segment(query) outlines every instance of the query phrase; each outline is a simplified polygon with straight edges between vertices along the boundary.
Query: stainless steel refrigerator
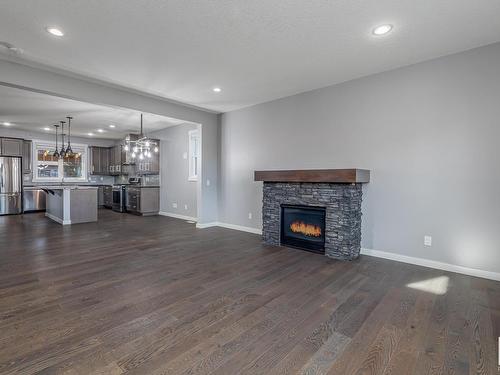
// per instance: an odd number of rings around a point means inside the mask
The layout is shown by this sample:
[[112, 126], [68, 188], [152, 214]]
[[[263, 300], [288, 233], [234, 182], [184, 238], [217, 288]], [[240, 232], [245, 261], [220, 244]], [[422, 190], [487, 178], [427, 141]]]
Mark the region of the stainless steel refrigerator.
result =
[[22, 173], [21, 158], [17, 157], [0, 157], [0, 215], [13, 214], [18, 214], [22, 213]]

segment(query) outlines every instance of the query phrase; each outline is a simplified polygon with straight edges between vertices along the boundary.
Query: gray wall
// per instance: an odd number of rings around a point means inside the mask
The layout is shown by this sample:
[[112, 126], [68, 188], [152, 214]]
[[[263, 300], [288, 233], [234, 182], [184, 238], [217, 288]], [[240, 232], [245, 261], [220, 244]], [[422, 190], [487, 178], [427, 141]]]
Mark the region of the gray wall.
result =
[[[160, 165], [161, 169], [160, 174], [161, 179], [160, 202], [160, 211], [197, 218], [197, 182], [188, 181], [189, 171], [189, 158], [184, 159], [183, 154], [188, 152], [188, 131], [198, 129], [201, 125], [191, 124], [184, 124], [171, 127], [150, 134], [151, 137], [160, 139]], [[177, 208], [172, 207], [175, 202], [177, 204]]]
[[218, 216], [217, 192], [218, 186], [218, 170], [219, 126], [220, 122], [218, 114], [169, 100], [111, 84], [83, 78], [77, 75], [25, 62], [2, 60], [0, 55], [0, 85], [6, 85], [97, 104], [121, 107], [167, 116], [195, 123], [202, 124], [202, 181], [198, 203], [199, 223], [207, 223], [216, 221]]
[[[363, 247], [496, 272], [500, 272], [500, 196], [497, 191], [500, 184], [500, 43], [462, 53], [235, 111], [222, 115], [221, 139], [220, 221], [255, 228], [261, 228], [262, 183], [253, 182], [253, 171], [259, 169], [333, 168], [355, 167], [371, 169], [372, 181], [364, 187]], [[433, 247], [423, 247], [423, 235], [433, 236]], [[250, 211], [254, 219], [247, 219]]]

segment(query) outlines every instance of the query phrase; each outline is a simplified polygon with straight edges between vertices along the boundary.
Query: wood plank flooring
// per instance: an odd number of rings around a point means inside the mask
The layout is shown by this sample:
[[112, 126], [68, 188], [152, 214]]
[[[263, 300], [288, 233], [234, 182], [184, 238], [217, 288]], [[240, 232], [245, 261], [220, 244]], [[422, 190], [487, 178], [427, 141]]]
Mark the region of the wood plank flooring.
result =
[[497, 341], [500, 334], [500, 283], [365, 256], [355, 262], [338, 262], [319, 255], [292, 249], [262, 246], [259, 236], [221, 228], [195, 229], [193, 224], [166, 217], [140, 217], [100, 209], [98, 223], [62, 227], [38, 214], [0, 217], [0, 374], [350, 374], [498, 374]]

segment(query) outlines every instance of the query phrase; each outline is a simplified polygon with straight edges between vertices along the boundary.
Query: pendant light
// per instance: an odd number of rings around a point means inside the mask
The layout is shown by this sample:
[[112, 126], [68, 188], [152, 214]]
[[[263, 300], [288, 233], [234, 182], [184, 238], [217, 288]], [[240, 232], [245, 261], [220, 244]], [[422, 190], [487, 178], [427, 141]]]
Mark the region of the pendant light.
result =
[[66, 156], [66, 151], [64, 145], [64, 127], [65, 121], [60, 121], [61, 125], [61, 134], [62, 144], [61, 149], [59, 153], [60, 153], [60, 157], [63, 158]]
[[66, 149], [66, 154], [67, 156], [71, 156], [73, 155], [73, 151], [71, 147], [71, 119], [72, 121], [73, 117], [68, 116], [66, 117], [68, 120], [68, 145]]
[[58, 159], [60, 156], [59, 152], [58, 151], [58, 131], [59, 125], [55, 124], [54, 126], [56, 130], [56, 138], [55, 136], [56, 143], [55, 150], [53, 154], [53, 157]]

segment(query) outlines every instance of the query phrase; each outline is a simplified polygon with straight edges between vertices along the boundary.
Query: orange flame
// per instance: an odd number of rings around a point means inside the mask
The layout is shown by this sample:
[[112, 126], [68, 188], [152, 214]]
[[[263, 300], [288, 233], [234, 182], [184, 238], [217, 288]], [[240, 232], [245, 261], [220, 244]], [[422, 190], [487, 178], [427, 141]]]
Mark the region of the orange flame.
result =
[[290, 226], [291, 231], [295, 233], [299, 233], [303, 234], [307, 236], [317, 237], [321, 236], [321, 229], [319, 226], [311, 224], [307, 224], [301, 221], [294, 221]]

